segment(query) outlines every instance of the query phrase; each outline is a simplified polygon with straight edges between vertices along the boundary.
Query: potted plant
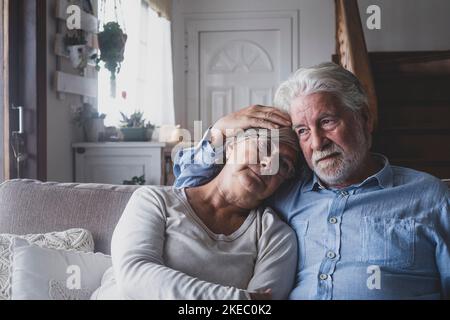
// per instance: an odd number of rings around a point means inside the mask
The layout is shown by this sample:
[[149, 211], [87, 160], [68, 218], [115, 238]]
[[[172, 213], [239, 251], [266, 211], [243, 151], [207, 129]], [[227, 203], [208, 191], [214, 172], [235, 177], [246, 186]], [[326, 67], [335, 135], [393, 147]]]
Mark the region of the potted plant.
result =
[[111, 79], [112, 81], [116, 79], [116, 74], [120, 72], [121, 64], [124, 59], [125, 45], [128, 37], [117, 22], [108, 22], [103, 26], [103, 30], [98, 35], [98, 40], [100, 51], [100, 57], [97, 58], [97, 70], [101, 69], [100, 68], [99, 64], [102, 60], [105, 64], [105, 68], [111, 72]]
[[147, 134], [147, 130], [144, 117], [143, 119], [143, 112], [137, 111], [128, 116], [121, 112], [120, 113], [122, 117], [121, 124], [121, 130], [123, 137], [124, 141], [148, 141]]
[[147, 138], [148, 141], [152, 141], [154, 131], [156, 127], [157, 126], [153, 125], [149, 120], [145, 126], [146, 130]]
[[87, 42], [83, 30], [74, 30], [67, 33], [64, 38], [64, 46], [66, 50], [73, 67], [81, 72], [85, 68], [86, 68], [89, 62], [90, 61], [94, 60], [97, 56], [95, 49], [87, 47]]
[[131, 179], [132, 180], [127, 180], [123, 181], [123, 185], [145, 185], [146, 181], [145, 179], [145, 175], [138, 177], [136, 176]]
[[91, 104], [85, 103], [79, 108], [75, 111], [75, 115], [73, 119], [73, 122], [83, 129], [84, 141], [91, 142], [98, 142], [103, 140], [104, 136], [105, 129], [104, 124], [105, 114], [100, 114]]

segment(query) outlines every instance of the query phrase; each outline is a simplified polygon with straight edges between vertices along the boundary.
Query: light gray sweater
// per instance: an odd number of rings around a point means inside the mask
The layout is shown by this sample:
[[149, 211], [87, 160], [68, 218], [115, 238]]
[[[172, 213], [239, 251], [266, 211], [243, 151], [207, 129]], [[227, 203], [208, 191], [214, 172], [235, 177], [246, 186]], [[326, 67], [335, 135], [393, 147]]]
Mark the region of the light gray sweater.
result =
[[92, 295], [92, 299], [160, 299], [164, 300], [181, 299], [193, 300], [214, 299], [249, 299], [248, 292], [264, 289], [272, 288], [273, 299], [286, 299], [294, 284], [297, 261], [297, 243], [294, 232], [269, 208], [253, 210], [239, 229], [229, 236], [215, 234], [209, 230], [193, 210], [188, 202], [184, 191], [169, 187], [157, 187], [149, 186], [138, 189], [132, 196], [114, 232], [112, 242], [112, 253], [113, 267], [104, 274], [101, 287]]

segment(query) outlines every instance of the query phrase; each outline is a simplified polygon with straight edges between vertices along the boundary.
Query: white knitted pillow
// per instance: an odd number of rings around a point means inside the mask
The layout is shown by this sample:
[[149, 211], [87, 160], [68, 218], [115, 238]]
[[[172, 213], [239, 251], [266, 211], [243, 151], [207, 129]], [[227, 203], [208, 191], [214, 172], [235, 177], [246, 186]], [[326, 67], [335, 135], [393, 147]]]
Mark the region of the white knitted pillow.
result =
[[12, 252], [11, 251], [11, 246], [14, 239], [18, 238], [26, 240], [31, 244], [35, 244], [45, 248], [56, 249], [77, 250], [85, 252], [93, 252], [94, 248], [94, 243], [92, 235], [88, 230], [82, 229], [72, 229], [62, 232], [55, 232], [44, 234], [31, 234], [22, 236], [6, 234], [0, 234], [0, 300], [10, 300], [10, 286], [11, 268], [10, 261]]
[[29, 244], [26, 240], [16, 238], [12, 247], [11, 276], [11, 300], [89, 300], [92, 294], [101, 284], [101, 280], [105, 271], [112, 267], [111, 257], [100, 253], [86, 252], [75, 250], [54, 249], [44, 248], [33, 244]]

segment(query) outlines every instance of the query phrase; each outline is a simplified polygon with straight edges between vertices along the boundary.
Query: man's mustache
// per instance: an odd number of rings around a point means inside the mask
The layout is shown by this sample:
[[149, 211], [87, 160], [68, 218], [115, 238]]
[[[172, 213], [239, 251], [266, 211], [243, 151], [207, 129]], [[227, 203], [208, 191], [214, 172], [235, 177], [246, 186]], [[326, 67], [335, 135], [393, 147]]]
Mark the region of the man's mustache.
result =
[[314, 164], [325, 158], [334, 154], [342, 154], [343, 152], [343, 150], [337, 145], [333, 143], [333, 144], [330, 145], [326, 147], [326, 149], [318, 151], [314, 151], [312, 155], [312, 160]]

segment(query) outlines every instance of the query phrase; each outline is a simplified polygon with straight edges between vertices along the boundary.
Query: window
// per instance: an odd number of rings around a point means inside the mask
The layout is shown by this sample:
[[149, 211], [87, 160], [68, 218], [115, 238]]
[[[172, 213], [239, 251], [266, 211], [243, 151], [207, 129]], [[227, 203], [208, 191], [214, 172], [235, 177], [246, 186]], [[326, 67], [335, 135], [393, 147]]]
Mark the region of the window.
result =
[[[98, 75], [99, 95], [98, 106], [99, 112], [107, 114], [104, 125], [111, 126], [119, 126], [121, 117], [120, 111], [128, 115], [138, 110], [144, 112], [144, 118], [156, 125], [169, 124], [174, 124], [173, 81], [171, 35], [171, 24], [167, 19], [158, 17], [157, 13], [150, 8], [146, 1], [140, 0], [122, 0], [123, 8], [118, 8], [118, 19], [128, 36], [125, 52], [125, 58], [120, 72], [117, 76], [116, 85], [116, 98], [111, 97], [110, 84], [110, 74], [108, 70], [102, 68]], [[112, 1], [107, 1], [105, 7], [100, 9], [99, 17], [108, 21], [115, 21], [116, 13]]]

